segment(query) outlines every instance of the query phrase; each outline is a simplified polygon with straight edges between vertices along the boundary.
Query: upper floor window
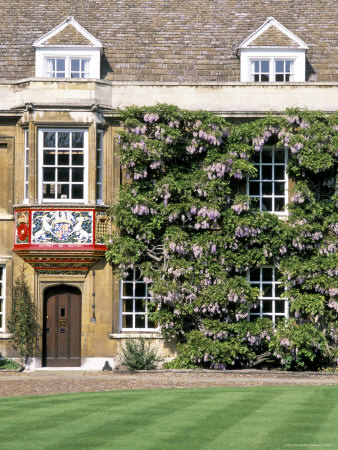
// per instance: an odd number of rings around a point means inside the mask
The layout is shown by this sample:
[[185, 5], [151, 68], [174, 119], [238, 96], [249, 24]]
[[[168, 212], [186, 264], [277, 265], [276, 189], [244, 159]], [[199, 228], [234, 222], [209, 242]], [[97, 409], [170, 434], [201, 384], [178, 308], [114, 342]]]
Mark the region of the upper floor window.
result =
[[284, 290], [279, 280], [280, 276], [276, 268], [271, 266], [264, 266], [262, 267], [250, 270], [248, 277], [250, 284], [254, 287], [258, 287], [260, 290], [259, 302], [256, 307], [251, 309], [249, 313], [249, 319], [252, 320], [259, 318], [268, 317], [275, 323], [278, 318], [288, 318], [288, 303], [286, 299], [280, 298]]
[[103, 202], [103, 131], [101, 130], [97, 132], [96, 158], [96, 200], [97, 204], [102, 204]]
[[286, 172], [287, 156], [287, 150], [283, 148], [264, 147], [262, 151], [255, 154], [254, 161], [254, 165], [257, 171], [258, 176], [255, 178], [249, 178], [247, 185], [247, 194], [251, 197], [257, 200], [258, 204], [259, 210], [280, 214], [285, 213], [285, 209], [287, 204], [288, 188], [287, 184], [288, 180]]
[[305, 54], [308, 47], [303, 41], [273, 18], [269, 17], [260, 27], [240, 44], [238, 48], [238, 53], [240, 57], [241, 69], [241, 73], [240, 80], [244, 82], [301, 82], [305, 81]]
[[292, 60], [285, 60], [272, 58], [265, 60], [251, 60], [251, 64], [250, 81], [255, 82], [267, 82], [271, 81], [276, 82], [289, 82], [293, 81], [294, 77], [293, 69], [294, 65]]
[[26, 128], [26, 130], [24, 130], [24, 203], [27, 203], [29, 200], [29, 132]]
[[88, 142], [88, 134], [87, 130], [77, 129], [68, 130], [62, 129], [39, 129], [39, 198], [40, 202], [79, 202], [83, 203], [87, 201], [87, 164]]
[[5, 327], [5, 321], [4, 323], [5, 315], [5, 298], [6, 278], [6, 268], [4, 265], [0, 265], [0, 331], [4, 331]]
[[90, 58], [75, 58], [68, 57], [64, 58], [45, 58], [45, 76], [53, 78], [88, 78], [90, 75]]
[[36, 51], [36, 64], [35, 77], [61, 78], [100, 78], [100, 63], [102, 48], [102, 44], [86, 30], [72, 17], [68, 17], [65, 21], [34, 42], [34, 46]]
[[120, 287], [120, 329], [123, 331], [156, 331], [157, 327], [155, 323], [151, 321], [148, 315], [150, 295], [149, 294], [149, 284], [144, 281], [141, 275], [139, 268], [135, 268], [130, 270], [127, 276], [121, 280]]

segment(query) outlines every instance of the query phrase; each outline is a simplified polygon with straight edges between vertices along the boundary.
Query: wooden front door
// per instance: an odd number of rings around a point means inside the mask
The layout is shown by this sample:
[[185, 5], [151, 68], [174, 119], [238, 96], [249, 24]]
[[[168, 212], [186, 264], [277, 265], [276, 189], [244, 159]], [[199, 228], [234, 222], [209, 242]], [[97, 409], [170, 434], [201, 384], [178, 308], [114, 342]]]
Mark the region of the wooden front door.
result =
[[81, 366], [81, 292], [76, 288], [61, 285], [47, 289], [44, 296], [44, 315], [43, 338], [43, 365], [47, 367], [66, 367]]

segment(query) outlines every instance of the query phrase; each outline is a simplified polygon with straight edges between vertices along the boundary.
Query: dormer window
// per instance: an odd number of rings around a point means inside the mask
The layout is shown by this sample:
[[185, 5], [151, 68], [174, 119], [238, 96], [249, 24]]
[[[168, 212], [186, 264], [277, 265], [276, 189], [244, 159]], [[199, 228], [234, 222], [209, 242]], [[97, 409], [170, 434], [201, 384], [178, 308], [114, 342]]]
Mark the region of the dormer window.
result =
[[70, 57], [60, 58], [51, 58], [45, 57], [45, 76], [52, 78], [90, 78], [90, 58], [74, 58]]
[[238, 49], [241, 62], [241, 81], [246, 82], [305, 82], [305, 53], [308, 48], [306, 44], [272, 17], [270, 17], [263, 25], [245, 40], [241, 44]]
[[33, 45], [36, 50], [36, 77], [57, 78], [100, 78], [100, 60], [102, 48], [102, 44], [82, 27], [76, 21], [73, 17], [69, 18], [38, 40]]
[[290, 59], [270, 58], [272, 59], [256, 59], [250, 60], [251, 69], [250, 74], [250, 81], [255, 82], [292, 82], [294, 79], [294, 61]]

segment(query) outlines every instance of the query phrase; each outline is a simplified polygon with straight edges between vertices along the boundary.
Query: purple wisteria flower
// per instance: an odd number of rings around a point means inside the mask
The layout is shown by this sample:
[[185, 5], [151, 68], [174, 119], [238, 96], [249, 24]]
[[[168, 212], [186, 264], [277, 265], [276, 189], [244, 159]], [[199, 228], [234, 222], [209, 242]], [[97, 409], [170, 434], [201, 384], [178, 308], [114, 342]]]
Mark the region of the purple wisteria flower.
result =
[[148, 113], [144, 115], [144, 122], [153, 123], [159, 120], [159, 115], [156, 113]]

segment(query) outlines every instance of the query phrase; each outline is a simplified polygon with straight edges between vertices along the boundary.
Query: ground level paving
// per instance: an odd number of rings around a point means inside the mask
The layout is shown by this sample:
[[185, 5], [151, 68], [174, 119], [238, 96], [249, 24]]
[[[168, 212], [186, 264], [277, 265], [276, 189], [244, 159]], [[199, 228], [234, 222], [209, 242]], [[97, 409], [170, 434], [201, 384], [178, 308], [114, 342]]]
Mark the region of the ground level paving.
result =
[[185, 388], [228, 387], [279, 386], [283, 385], [292, 386], [305, 386], [338, 385], [338, 373], [292, 373], [261, 371], [240, 371], [232, 372], [200, 371], [162, 371], [140, 372], [134, 373], [113, 371], [113, 372], [73, 370], [36, 370], [18, 373], [0, 372], [0, 396], [21, 396], [55, 394], [82, 392], [91, 392], [138, 389]]

